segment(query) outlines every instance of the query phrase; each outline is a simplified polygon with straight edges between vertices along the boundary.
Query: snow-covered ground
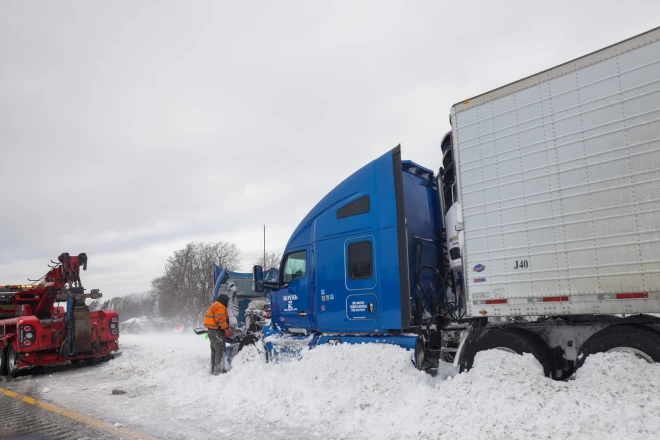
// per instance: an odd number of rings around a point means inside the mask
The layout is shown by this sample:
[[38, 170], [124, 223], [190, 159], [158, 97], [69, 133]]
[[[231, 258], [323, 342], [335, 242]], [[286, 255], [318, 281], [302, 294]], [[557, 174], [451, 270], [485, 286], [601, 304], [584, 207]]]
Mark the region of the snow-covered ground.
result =
[[[251, 438], [294, 439], [535, 439], [656, 439], [660, 432], [660, 365], [650, 365], [629, 355], [618, 353], [591, 356], [575, 380], [559, 383], [543, 377], [541, 368], [532, 357], [492, 351], [479, 354], [473, 371], [452, 377], [449, 366], [436, 378], [413, 369], [409, 354], [397, 347], [381, 345], [343, 346], [323, 346], [304, 353], [302, 360], [267, 365], [252, 346], [235, 358], [231, 373], [215, 377], [209, 375], [208, 340], [196, 335], [173, 334], [169, 335], [123, 335], [120, 340], [124, 355], [107, 363], [92, 367], [75, 368], [35, 377], [27, 376], [8, 384], [10, 388], [30, 393], [63, 406], [166, 439]], [[127, 394], [111, 395], [113, 389], [122, 389]]]

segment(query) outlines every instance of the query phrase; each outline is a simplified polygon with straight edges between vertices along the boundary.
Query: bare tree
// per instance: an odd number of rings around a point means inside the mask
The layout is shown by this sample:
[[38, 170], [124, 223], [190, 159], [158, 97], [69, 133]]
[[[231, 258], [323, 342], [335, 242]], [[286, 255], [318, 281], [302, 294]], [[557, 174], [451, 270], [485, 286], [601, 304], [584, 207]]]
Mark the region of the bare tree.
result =
[[161, 316], [175, 318], [186, 323], [199, 324], [201, 320], [201, 316], [210, 305], [212, 291], [214, 287], [213, 278], [213, 263], [231, 271], [240, 268], [241, 254], [235, 244], [222, 242], [214, 243], [202, 243], [190, 242], [182, 249], [175, 251], [173, 256], [168, 258], [165, 268], [165, 272], [162, 276], [152, 280], [152, 287], [158, 299], [158, 309]]
[[252, 266], [259, 265], [265, 270], [272, 268], [279, 268], [281, 260], [281, 254], [277, 254], [273, 252], [274, 253], [266, 253], [265, 260], [263, 255], [253, 261]]
[[213, 262], [230, 271], [235, 271], [240, 269], [241, 265], [241, 253], [235, 244], [223, 242], [214, 243], [206, 245], [208, 251], [217, 259]]

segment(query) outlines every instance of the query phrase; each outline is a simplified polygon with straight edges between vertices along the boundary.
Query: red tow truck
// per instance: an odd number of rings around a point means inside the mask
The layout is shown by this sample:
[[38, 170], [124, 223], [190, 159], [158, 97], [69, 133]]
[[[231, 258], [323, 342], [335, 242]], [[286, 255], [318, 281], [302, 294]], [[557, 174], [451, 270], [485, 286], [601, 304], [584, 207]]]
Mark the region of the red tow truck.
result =
[[[81, 284], [80, 269], [87, 270], [87, 255], [83, 253], [73, 257], [64, 252], [58, 257], [58, 261], [51, 261], [50, 271], [30, 285], [0, 285], [0, 375], [17, 376], [20, 371], [69, 362], [76, 364], [82, 361], [88, 365], [108, 360], [119, 353], [118, 345], [119, 329], [118, 314], [112, 310], [91, 311], [85, 304], [86, 299], [99, 299], [102, 295], [98, 289], [93, 289], [87, 294]], [[60, 306], [64, 302], [66, 307]]]

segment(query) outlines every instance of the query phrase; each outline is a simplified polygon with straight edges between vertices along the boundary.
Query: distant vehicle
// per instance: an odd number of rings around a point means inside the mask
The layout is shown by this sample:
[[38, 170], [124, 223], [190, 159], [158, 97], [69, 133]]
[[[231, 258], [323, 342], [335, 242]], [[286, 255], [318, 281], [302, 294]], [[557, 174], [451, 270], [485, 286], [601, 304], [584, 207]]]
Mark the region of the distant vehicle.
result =
[[352, 343], [390, 343], [412, 350], [412, 361], [419, 369], [433, 369], [440, 360], [451, 360], [464, 371], [471, 368], [477, 352], [490, 349], [533, 354], [549, 378], [568, 379], [593, 353], [613, 351], [629, 352], [649, 362], [660, 362], [660, 309], [660, 67], [660, 27], [633, 38], [454, 105], [450, 112], [451, 129], [438, 148], [444, 166], [436, 173], [402, 157], [400, 145], [356, 171], [320, 200], [293, 232], [284, 251], [278, 278], [272, 283], [258, 265], [253, 270], [255, 292], [271, 289], [272, 322], [262, 329], [269, 357], [323, 344]]
[[174, 333], [179, 333], [179, 334], [183, 332], [184, 326], [181, 324], [174, 326]]

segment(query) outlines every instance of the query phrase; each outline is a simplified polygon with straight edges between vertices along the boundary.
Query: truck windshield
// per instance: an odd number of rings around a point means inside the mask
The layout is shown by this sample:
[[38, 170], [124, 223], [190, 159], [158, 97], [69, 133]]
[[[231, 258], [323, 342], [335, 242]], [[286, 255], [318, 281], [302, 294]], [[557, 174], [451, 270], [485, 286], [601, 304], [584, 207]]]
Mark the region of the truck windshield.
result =
[[289, 284], [293, 279], [304, 277], [306, 273], [306, 251], [302, 250], [289, 254], [286, 258], [282, 277], [283, 285]]

